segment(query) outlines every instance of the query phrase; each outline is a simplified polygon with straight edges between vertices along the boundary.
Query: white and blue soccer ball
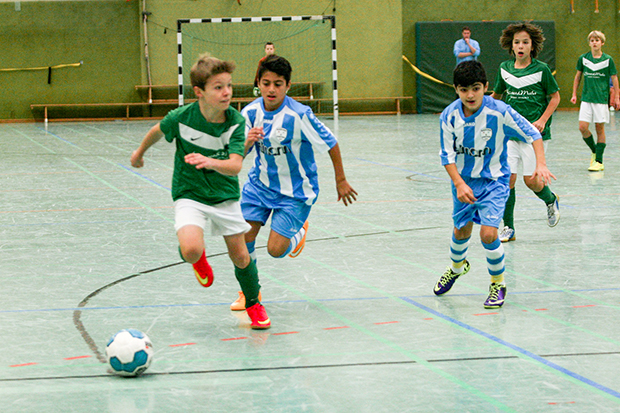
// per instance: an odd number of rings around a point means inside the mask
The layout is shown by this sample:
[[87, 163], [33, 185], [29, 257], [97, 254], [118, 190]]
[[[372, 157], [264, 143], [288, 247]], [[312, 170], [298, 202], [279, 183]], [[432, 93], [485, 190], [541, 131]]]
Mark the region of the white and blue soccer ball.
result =
[[151, 363], [153, 358], [153, 348], [150, 340], [147, 335], [135, 329], [123, 329], [112, 336], [109, 340], [106, 346], [106, 353], [108, 362], [114, 373], [123, 376], [139, 376], [147, 370]]

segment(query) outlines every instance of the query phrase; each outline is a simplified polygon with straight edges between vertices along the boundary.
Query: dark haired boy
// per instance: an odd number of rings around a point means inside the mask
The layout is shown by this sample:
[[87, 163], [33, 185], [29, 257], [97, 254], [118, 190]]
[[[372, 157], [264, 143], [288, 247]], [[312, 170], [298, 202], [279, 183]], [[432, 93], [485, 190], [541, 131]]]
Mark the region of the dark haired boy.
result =
[[[246, 120], [246, 152], [255, 152], [255, 160], [242, 191], [241, 205], [244, 217], [252, 228], [244, 235], [251, 257], [255, 259], [255, 239], [271, 215], [271, 229], [267, 244], [267, 252], [276, 259], [289, 255], [296, 258], [304, 248], [310, 211], [319, 194], [319, 184], [314, 152], [324, 153], [328, 151], [334, 168], [338, 201], [343, 200], [345, 206], [355, 201], [357, 193], [350, 185], [345, 176], [339, 146], [335, 136], [314, 114], [311, 108], [296, 101], [287, 95], [291, 82], [292, 67], [286, 58], [275, 55], [267, 57], [260, 65], [258, 74], [261, 96], [243, 109], [242, 114]], [[239, 299], [231, 305], [231, 310], [243, 309], [244, 296], [240, 293]]]
[[[504, 95], [504, 101], [530, 122], [542, 134], [543, 144], [546, 153], [548, 142], [551, 138], [551, 118], [560, 101], [559, 87], [547, 64], [536, 59], [543, 47], [544, 37], [542, 28], [527, 22], [509, 24], [504, 30], [500, 38], [500, 45], [514, 58], [501, 63], [496, 80], [492, 97], [499, 100]], [[532, 146], [517, 139], [511, 139], [508, 144], [508, 161], [511, 170], [510, 183], [510, 193], [503, 216], [504, 226], [499, 235], [501, 242], [515, 241], [516, 237], [514, 221], [514, 213], [516, 198], [515, 186], [519, 164], [522, 164], [524, 184], [547, 205], [547, 222], [550, 227], [556, 226], [560, 219], [559, 198], [547, 185], [532, 176], [536, 166], [536, 158]]]
[[442, 295], [449, 291], [458, 278], [469, 271], [470, 265], [466, 258], [474, 222], [480, 225], [480, 236], [486, 255], [488, 271], [491, 277], [489, 294], [484, 304], [484, 308], [498, 308], [503, 305], [506, 294], [504, 275], [504, 249], [498, 238], [498, 228], [509, 192], [510, 168], [507, 161], [507, 142], [514, 137], [533, 145], [537, 161], [533, 177], [540, 177], [545, 183], [554, 177], [546, 167], [541, 135], [531, 124], [508, 105], [485, 95], [488, 85], [484, 67], [477, 60], [460, 63], [454, 70], [454, 85], [459, 98], [445, 109], [440, 116], [440, 155], [441, 161], [452, 181], [454, 229], [450, 245], [451, 264], [440, 278], [434, 288], [435, 295]]

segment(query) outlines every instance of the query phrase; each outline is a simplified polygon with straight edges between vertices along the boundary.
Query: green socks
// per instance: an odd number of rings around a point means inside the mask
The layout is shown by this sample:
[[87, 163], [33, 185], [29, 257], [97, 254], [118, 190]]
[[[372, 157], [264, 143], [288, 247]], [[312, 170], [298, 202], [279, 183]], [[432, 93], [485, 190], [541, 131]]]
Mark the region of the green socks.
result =
[[583, 138], [585, 142], [591, 150], [592, 154], [596, 152], [596, 145], [595, 143], [592, 135], [588, 136], [590, 137], [585, 137]]
[[235, 266], [235, 274], [246, 300], [246, 308], [248, 308], [258, 303], [259, 303], [258, 294], [259, 296], [260, 287], [257, 268], [255, 262], [251, 260], [249, 265], [245, 268], [242, 269]]
[[556, 199], [556, 197], [547, 185], [545, 185], [543, 189], [539, 192], [534, 192], [534, 193], [537, 197], [545, 202], [545, 204], [549, 205], [554, 203]]
[[514, 230], [514, 211], [516, 199], [516, 193], [515, 188], [510, 188], [510, 194], [506, 203], [503, 219], [504, 225]]
[[606, 145], [606, 143], [603, 143], [597, 142], [595, 147], [595, 151], [593, 151], [596, 155], [596, 162], [603, 163], [603, 155]]

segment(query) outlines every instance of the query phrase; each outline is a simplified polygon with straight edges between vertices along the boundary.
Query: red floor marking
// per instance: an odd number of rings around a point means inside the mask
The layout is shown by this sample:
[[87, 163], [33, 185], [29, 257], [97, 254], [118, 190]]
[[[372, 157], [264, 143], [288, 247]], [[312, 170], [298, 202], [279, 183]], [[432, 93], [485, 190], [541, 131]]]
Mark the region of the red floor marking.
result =
[[284, 332], [271, 334], [275, 336], [280, 335], [296, 334], [300, 333], [297, 331], [293, 331], [289, 332]]
[[399, 321], [389, 321], [387, 322], [381, 322], [373, 323], [376, 325], [390, 324], [399, 323]]
[[85, 356], [80, 356], [64, 358], [64, 360], [72, 360], [81, 359], [90, 358], [93, 356], [87, 355], [83, 355]]
[[493, 315], [495, 315], [500, 314], [497, 312], [491, 312], [489, 313], [484, 313], [472, 314], [475, 316]]
[[538, 309], [535, 309], [535, 311], [548, 311], [548, 309], [546, 308], [542, 308]]
[[345, 329], [350, 327], [348, 326], [339, 326], [341, 327], [336, 327], [324, 328], [324, 330], [328, 330]]
[[169, 347], [176, 347], [187, 346], [194, 345], [197, 343], [191, 342], [189, 343], [177, 344], [169, 345]]
[[566, 404], [572, 404], [576, 403], [575, 401], [572, 401], [568, 402], [550, 402], [547, 404], [551, 405]]
[[590, 305], [586, 305], [572, 306], [572, 308], [581, 308], [590, 307], [594, 307], [597, 305], [592, 304]]
[[433, 318], [424, 318], [424, 320], [433, 320]]
[[22, 367], [34, 365], [36, 365], [39, 363], [32, 362], [31, 363], [17, 364], [9, 366], [10, 367]]
[[236, 337], [238, 338], [233, 338], [221, 339], [221, 341], [226, 341], [241, 340], [249, 338], [247, 337]]

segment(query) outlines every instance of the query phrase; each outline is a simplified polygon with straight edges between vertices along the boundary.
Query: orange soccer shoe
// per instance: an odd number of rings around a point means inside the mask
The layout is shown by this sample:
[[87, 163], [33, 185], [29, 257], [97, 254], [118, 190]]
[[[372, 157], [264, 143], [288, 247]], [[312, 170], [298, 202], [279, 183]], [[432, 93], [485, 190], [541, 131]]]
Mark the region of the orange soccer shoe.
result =
[[304, 234], [300, 241], [296, 247], [289, 255], [289, 256], [293, 258], [297, 257], [301, 253], [305, 246], [306, 237], [308, 230], [309, 223], [307, 220], [302, 227], [304, 230]]
[[[245, 306], [246, 302], [245, 297], [242, 291], [238, 291], [239, 296], [230, 306], [231, 311], [242, 311], [246, 310]], [[262, 294], [260, 291], [258, 297], [259, 301], [262, 301]]]

